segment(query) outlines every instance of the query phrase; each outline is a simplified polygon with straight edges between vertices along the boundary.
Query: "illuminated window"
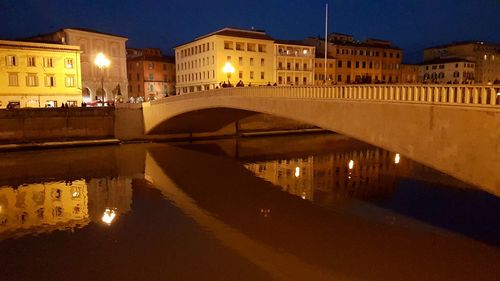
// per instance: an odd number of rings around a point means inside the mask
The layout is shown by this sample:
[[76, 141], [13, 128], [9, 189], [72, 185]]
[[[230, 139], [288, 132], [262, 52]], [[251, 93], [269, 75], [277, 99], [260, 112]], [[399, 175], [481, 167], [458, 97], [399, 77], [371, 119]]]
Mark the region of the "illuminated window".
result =
[[9, 73], [9, 86], [18, 86], [18, 73]]
[[6, 58], [7, 62], [6, 62], [8, 66], [17, 66], [17, 57], [13, 55], [10, 55], [6, 56]]
[[35, 67], [36, 65], [36, 58], [34, 57], [28, 57], [28, 59], [27, 63], [29, 67]]
[[38, 76], [35, 74], [27, 74], [26, 81], [26, 85], [30, 87], [33, 87], [38, 86]]
[[50, 57], [47, 57], [43, 59], [44, 64], [43, 62], [44, 67], [48, 67], [53, 68], [54, 66], [54, 59]]
[[47, 75], [45, 78], [45, 86], [48, 87], [55, 87], [56, 81], [54, 76], [52, 75]]
[[68, 68], [72, 68], [74, 67], [73, 60], [74, 59], [65, 59], [65, 67]]
[[65, 86], [68, 87], [75, 87], [75, 80], [74, 76], [66, 76], [65, 79]]

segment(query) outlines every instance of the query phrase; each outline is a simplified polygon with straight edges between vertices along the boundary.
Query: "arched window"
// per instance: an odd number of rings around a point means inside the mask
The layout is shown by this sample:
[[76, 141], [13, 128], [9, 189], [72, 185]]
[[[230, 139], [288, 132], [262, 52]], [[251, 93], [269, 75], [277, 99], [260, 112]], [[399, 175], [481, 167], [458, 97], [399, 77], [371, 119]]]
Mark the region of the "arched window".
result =
[[[461, 74], [457, 71], [455, 71], [453, 75], [453, 77], [459, 77], [460, 75]], [[464, 74], [464, 76], [465, 76], [465, 75]]]

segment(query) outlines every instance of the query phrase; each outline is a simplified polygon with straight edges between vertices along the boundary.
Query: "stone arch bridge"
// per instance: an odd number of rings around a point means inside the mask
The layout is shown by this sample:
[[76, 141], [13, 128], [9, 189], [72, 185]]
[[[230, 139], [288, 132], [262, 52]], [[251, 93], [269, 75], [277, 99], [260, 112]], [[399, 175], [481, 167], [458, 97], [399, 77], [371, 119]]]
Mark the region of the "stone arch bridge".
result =
[[254, 87], [220, 89], [193, 93], [170, 97], [143, 104], [144, 129], [146, 134], [162, 134], [172, 132], [201, 132], [214, 131], [245, 117], [258, 113], [264, 113], [299, 121], [342, 134], [403, 155], [411, 159], [449, 174], [469, 183], [480, 186], [493, 193], [500, 195], [500, 86], [440, 85], [348, 85], [342, 86]]

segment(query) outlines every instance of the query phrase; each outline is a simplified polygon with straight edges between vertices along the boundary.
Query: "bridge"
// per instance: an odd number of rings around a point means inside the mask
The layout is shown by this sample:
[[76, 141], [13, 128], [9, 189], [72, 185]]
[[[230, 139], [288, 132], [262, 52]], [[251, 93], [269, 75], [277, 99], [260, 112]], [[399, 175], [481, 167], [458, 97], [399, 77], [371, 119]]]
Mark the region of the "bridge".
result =
[[253, 114], [264, 113], [299, 121], [342, 134], [403, 155], [411, 159], [456, 177], [464, 181], [481, 187], [495, 194], [500, 194], [500, 86], [442, 85], [347, 85], [341, 86], [252, 87], [219, 89], [175, 96], [143, 104], [144, 129], [146, 134], [160, 134], [172, 132], [201, 132], [214, 131]]

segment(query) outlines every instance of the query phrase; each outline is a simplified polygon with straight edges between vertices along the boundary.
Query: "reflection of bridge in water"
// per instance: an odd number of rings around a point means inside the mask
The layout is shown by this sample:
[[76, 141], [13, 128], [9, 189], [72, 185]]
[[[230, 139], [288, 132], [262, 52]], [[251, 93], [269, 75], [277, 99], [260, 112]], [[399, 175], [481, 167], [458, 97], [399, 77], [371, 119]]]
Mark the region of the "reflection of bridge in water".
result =
[[[470, 280], [493, 280], [500, 272], [500, 268], [491, 262], [500, 258], [496, 249], [457, 236], [405, 229], [397, 226], [382, 225], [327, 211], [298, 198], [294, 198], [274, 188], [272, 184], [256, 177], [236, 160], [183, 149], [165, 146], [150, 148], [146, 158], [145, 176], [164, 196], [183, 212], [208, 231], [223, 244], [267, 272], [273, 277], [280, 280]], [[464, 263], [468, 266], [457, 266]]]
[[354, 85], [350, 86], [316, 87], [272, 87], [234, 88], [200, 92], [171, 97], [144, 104], [143, 108], [145, 132], [149, 134], [160, 134], [170, 132], [199, 132], [214, 131], [245, 117], [258, 113], [263, 113], [298, 121], [343, 134], [402, 155], [418, 162], [432, 167], [470, 183], [481, 186], [496, 194], [500, 194], [500, 150], [499, 146], [500, 134], [500, 94], [500, 87], [484, 87], [464, 85], [442, 86], [408, 85]]

